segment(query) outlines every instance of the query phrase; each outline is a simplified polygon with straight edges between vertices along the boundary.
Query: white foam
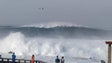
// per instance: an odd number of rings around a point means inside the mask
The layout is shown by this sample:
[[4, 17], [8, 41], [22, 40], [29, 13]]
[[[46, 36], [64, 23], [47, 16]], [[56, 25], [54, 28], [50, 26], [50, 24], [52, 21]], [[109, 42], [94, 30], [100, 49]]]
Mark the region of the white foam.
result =
[[75, 57], [88, 58], [92, 57], [93, 59], [93, 57], [99, 59], [106, 59], [107, 57], [107, 47], [105, 43], [105, 40], [89, 40], [85, 39], [87, 40], [83, 39], [82, 40], [80, 39], [68, 39], [60, 38], [62, 39], [57, 38], [59, 39], [55, 38], [50, 38], [34, 37], [25, 37], [22, 33], [18, 32], [15, 32], [11, 33], [6, 37], [4, 39], [0, 39], [0, 53], [3, 53], [8, 54], [9, 51], [12, 51], [16, 53], [16, 55], [21, 56], [25, 56], [23, 57], [30, 56], [33, 54], [37, 55], [37, 56], [41, 55], [39, 56], [57, 56], [55, 55], [70, 57]]
[[42, 23], [34, 24], [24, 25], [20, 27], [33, 27], [46, 28], [50, 28], [59, 26], [63, 26], [72, 27], [72, 26], [77, 27], [87, 27], [89, 26], [85, 26], [72, 23], [64, 22], [52, 22], [48, 23]]

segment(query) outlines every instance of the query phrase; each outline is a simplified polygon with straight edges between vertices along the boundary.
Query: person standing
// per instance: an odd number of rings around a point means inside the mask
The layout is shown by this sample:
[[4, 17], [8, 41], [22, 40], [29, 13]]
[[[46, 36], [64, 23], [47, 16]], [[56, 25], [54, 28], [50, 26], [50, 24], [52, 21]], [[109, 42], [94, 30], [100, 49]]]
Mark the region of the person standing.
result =
[[62, 56], [61, 61], [61, 63], [64, 63], [65, 61], [64, 56]]
[[12, 55], [12, 63], [15, 63], [16, 56], [14, 52]]
[[32, 58], [32, 63], [34, 63], [34, 58], [35, 58], [33, 53]]
[[60, 58], [59, 60], [58, 55], [56, 59], [55, 58], [55, 63], [60, 63]]

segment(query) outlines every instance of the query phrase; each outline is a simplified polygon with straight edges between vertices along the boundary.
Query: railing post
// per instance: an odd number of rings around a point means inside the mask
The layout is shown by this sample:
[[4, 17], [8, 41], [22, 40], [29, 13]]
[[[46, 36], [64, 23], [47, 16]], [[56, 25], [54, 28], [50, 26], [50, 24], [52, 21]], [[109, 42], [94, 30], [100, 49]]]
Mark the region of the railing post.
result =
[[20, 60], [17, 61], [20, 63]]
[[37, 61], [35, 62], [37, 63]]
[[26, 63], [26, 60], [24, 60], [24, 63]]
[[4, 61], [3, 57], [2, 59], [2, 63]]
[[31, 59], [30, 62], [31, 63]]
[[41, 63], [39, 60], [38, 63]]
[[7, 59], [7, 62], [9, 63], [9, 59]]

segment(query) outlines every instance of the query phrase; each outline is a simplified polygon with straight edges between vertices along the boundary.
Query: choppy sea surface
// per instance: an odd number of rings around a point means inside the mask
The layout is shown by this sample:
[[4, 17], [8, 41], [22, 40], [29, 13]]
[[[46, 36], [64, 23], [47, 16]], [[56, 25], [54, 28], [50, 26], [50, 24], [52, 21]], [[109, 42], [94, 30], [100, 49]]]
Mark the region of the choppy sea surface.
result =
[[100, 63], [100, 60], [107, 60], [107, 46], [104, 41], [111, 40], [112, 34], [111, 36], [111, 31], [98, 29], [87, 28], [85, 27], [63, 26], [51, 27], [47, 28], [43, 27], [23, 27], [5, 26], [0, 26], [0, 53], [2, 56], [3, 57], [11, 57], [11, 55], [7, 52], [11, 51], [16, 53], [17, 57], [17, 58], [21, 58], [30, 59], [32, 54], [36, 55], [35, 56], [35, 59], [39, 60], [43, 60], [47, 62], [48, 63], [54, 63], [55, 57], [58, 55], [60, 59], [62, 55], [63, 56], [65, 57], [65, 63]]

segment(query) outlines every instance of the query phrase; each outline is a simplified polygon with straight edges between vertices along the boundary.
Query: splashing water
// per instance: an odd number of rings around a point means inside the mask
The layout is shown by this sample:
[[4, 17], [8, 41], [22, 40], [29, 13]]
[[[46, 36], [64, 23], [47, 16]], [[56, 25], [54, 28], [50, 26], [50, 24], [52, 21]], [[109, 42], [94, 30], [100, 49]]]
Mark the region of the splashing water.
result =
[[25, 35], [20, 32], [12, 32], [14, 33], [10, 33], [9, 35], [2, 39], [0, 39], [0, 52], [3, 53], [8, 54], [9, 51], [13, 51], [16, 52], [17, 57], [18, 56], [32, 56], [30, 55], [34, 54], [38, 56], [46, 56], [53, 57], [57, 55], [62, 56], [69, 57], [73, 57], [88, 58], [93, 57], [97, 59], [106, 59], [107, 56], [106, 51], [107, 51], [106, 46], [104, 42], [106, 41], [104, 40], [95, 40], [79, 39], [69, 39], [59, 38], [61, 39], [57, 38], [59, 39], [55, 38], [51, 38], [35, 37], [29, 37], [23, 36]]

